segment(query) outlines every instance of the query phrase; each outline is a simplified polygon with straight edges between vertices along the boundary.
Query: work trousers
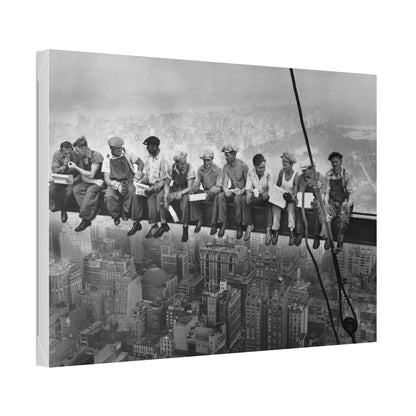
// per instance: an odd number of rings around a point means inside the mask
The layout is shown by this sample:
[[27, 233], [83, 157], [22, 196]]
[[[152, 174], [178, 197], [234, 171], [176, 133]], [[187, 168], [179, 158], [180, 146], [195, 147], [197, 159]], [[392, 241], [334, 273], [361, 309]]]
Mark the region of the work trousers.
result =
[[[211, 222], [209, 225], [213, 226], [217, 223], [218, 219], [218, 197], [219, 193], [214, 195], [210, 194], [210, 195], [206, 200], [206, 202], [211, 202], [212, 204], [212, 209]], [[197, 221], [202, 220], [202, 218], [201, 201], [193, 201], [195, 202], [191, 202], [190, 213], [191, 222], [192, 221]]]
[[132, 210], [131, 219], [135, 221], [139, 221], [143, 219], [144, 206], [147, 202], [149, 224], [155, 224], [159, 221], [160, 207], [158, 200], [159, 195], [163, 197], [164, 191], [162, 187], [162, 190], [153, 193], [147, 197], [145, 196], [134, 195], [132, 205]]
[[116, 218], [125, 215], [128, 217], [130, 217], [132, 209], [132, 205], [133, 199], [135, 195], [135, 187], [132, 181], [128, 181], [128, 191], [127, 195], [123, 195], [118, 191], [110, 187], [106, 189], [105, 199], [108, 212], [112, 218]]
[[67, 185], [51, 183], [49, 187], [49, 209], [53, 212], [62, 210], [66, 210], [68, 202], [72, 195], [73, 189], [73, 185]]
[[272, 204], [267, 201], [266, 201], [261, 197], [255, 197], [253, 193], [249, 194], [246, 199], [249, 207], [248, 213], [249, 215], [247, 221], [249, 225], [253, 224], [251, 209], [252, 206], [264, 207], [266, 210], [266, 227], [268, 228], [272, 227]]
[[[313, 208], [311, 214], [311, 219], [308, 223], [308, 227], [309, 235], [316, 237], [320, 237], [321, 227], [321, 223], [318, 208]], [[301, 236], [305, 237], [305, 226], [303, 218], [302, 211], [300, 207], [297, 208], [296, 229], [296, 233]]]
[[[180, 211], [180, 215], [178, 215], [179, 220], [183, 225], [188, 225], [190, 220], [190, 205], [189, 194], [182, 195], [181, 200], [173, 200], [173, 192], [168, 194], [168, 199], [169, 203], [176, 212]], [[158, 195], [157, 199], [160, 206], [160, 216], [162, 222], [166, 222], [169, 214], [169, 212], [164, 206], [164, 197], [163, 193]]]
[[[342, 203], [337, 201], [330, 200], [328, 208], [328, 215], [329, 217], [334, 240], [336, 239], [337, 242], [343, 242], [345, 234], [348, 228], [350, 216], [352, 211], [352, 207], [346, 212], [342, 208]], [[327, 238], [325, 226], [322, 224], [322, 235]], [[323, 220], [321, 217], [321, 221], [323, 224]]]
[[247, 205], [246, 196], [245, 194], [241, 195], [237, 195], [233, 194], [229, 197], [226, 196], [224, 192], [218, 193], [218, 207], [219, 211], [218, 220], [219, 223], [227, 223], [227, 203], [234, 203], [234, 214], [236, 223], [245, 226], [250, 224], [250, 213], [251, 215], [250, 207]]
[[[272, 215], [273, 219], [272, 224], [272, 230], [277, 231], [280, 229], [281, 214], [283, 210], [282, 208], [275, 205], [272, 205]], [[287, 206], [283, 209], [287, 210], [288, 214], [288, 226], [291, 230], [295, 228], [295, 219], [296, 221], [295, 212], [295, 206], [292, 202], [287, 204]]]
[[98, 210], [99, 200], [101, 192], [105, 189], [105, 185], [101, 186], [101, 187], [95, 184], [91, 184], [83, 182], [73, 186], [73, 193], [77, 203], [79, 207], [79, 214], [80, 218], [91, 221], [96, 217]]

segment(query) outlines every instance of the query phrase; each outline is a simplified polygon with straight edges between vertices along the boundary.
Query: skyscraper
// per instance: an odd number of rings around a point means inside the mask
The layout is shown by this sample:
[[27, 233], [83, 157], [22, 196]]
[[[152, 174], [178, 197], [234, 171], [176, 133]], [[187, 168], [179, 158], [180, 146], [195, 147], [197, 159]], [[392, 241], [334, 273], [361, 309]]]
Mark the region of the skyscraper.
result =
[[226, 324], [226, 346], [228, 351], [232, 348], [241, 337], [242, 328], [241, 315], [241, 291], [235, 287], [228, 286], [222, 291], [220, 290], [218, 301], [218, 321]]
[[210, 289], [214, 289], [219, 288], [221, 279], [225, 279], [231, 276], [248, 274], [250, 266], [248, 249], [242, 246], [228, 246], [221, 244], [215, 244], [209, 243], [205, 246], [200, 248], [200, 274], [205, 277], [207, 282], [206, 286]]
[[288, 343], [287, 348], [296, 348], [304, 346], [303, 344], [308, 328], [308, 306], [300, 304], [295, 303], [288, 305]]
[[82, 288], [82, 282], [81, 269], [76, 264], [70, 263], [50, 263], [49, 268], [50, 291], [51, 299], [51, 305], [55, 305], [63, 302], [68, 305], [75, 303], [78, 293]]
[[266, 336], [266, 319], [267, 315], [266, 302], [263, 298], [257, 285], [253, 282], [248, 288], [245, 301], [245, 331], [246, 351], [257, 351], [265, 349], [267, 337]]
[[61, 234], [59, 234], [61, 253], [61, 261], [69, 263], [76, 263], [83, 271], [83, 264], [84, 258], [92, 252], [91, 231], [89, 227], [81, 233], [76, 233], [70, 225], [65, 224], [62, 228]]
[[116, 279], [120, 278], [129, 272], [129, 275], [135, 276], [136, 274], [133, 259], [129, 254], [123, 254], [121, 250], [110, 251], [112, 252], [102, 251], [94, 252], [84, 258], [84, 277], [86, 286], [97, 290], [114, 292]]
[[133, 275], [131, 271], [127, 271], [124, 275], [116, 279], [115, 290], [115, 314], [130, 314], [135, 308], [137, 303], [142, 300], [142, 291], [141, 282], [137, 275]]

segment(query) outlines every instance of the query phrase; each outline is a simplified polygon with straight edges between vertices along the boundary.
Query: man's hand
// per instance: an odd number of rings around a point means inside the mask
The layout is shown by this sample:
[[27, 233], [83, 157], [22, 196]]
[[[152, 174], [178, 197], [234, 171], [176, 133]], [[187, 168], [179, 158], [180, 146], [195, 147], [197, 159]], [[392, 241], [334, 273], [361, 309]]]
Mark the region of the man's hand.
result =
[[118, 191], [119, 191], [121, 195], [126, 196], [128, 193], [128, 185], [125, 183], [121, 183], [118, 187]]
[[180, 191], [178, 191], [173, 194], [173, 198], [176, 200], [180, 200], [182, 199], [182, 195]]
[[342, 212], [346, 212], [344, 213], [348, 214], [350, 210], [350, 205], [348, 201], [346, 201], [342, 204], [341, 211]]
[[285, 192], [283, 195], [284, 200], [288, 203], [292, 202], [292, 196], [289, 192]]
[[225, 194], [227, 198], [231, 196], [233, 192], [231, 190], [227, 189], [226, 191], [225, 189]]
[[234, 192], [235, 195], [238, 196], [243, 195], [245, 192], [245, 188], [239, 189], [237, 188]]
[[269, 198], [269, 193], [270, 192], [266, 191], [262, 193], [261, 192], [261, 196], [263, 200], [263, 201], [267, 201]]
[[147, 190], [146, 188], [144, 192], [146, 196], [149, 196], [153, 194], [154, 192], [154, 186], [150, 186]]
[[94, 184], [100, 187], [103, 187], [104, 185], [104, 180], [100, 179], [96, 179], [95, 181], [94, 179]]

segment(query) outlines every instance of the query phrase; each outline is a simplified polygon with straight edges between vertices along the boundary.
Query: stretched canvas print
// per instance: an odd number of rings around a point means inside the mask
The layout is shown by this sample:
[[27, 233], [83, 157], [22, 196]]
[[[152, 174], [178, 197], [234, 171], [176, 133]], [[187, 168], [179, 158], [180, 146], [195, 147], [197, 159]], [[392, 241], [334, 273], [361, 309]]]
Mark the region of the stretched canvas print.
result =
[[372, 75], [58, 51], [44, 51], [37, 55], [38, 123], [38, 363], [52, 367], [115, 362], [369, 342], [376, 342], [376, 76]]

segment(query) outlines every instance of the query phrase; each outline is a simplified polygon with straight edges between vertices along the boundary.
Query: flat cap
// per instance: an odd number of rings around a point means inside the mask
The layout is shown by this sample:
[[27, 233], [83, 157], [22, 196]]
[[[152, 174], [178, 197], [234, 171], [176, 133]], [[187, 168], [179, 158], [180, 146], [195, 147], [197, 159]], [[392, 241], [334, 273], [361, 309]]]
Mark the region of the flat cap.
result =
[[226, 152], [233, 153], [231, 152], [237, 153], [237, 148], [236, 146], [231, 144], [229, 144], [225, 145], [222, 149], [222, 152]]
[[336, 157], [340, 159], [344, 158], [343, 157], [343, 155], [339, 152], [333, 151], [335, 152], [333, 152], [329, 155], [328, 160], [330, 161], [334, 158]]
[[120, 138], [115, 136], [113, 136], [109, 138], [108, 142], [108, 146], [111, 147], [120, 147], [124, 145], [124, 141]]
[[182, 150], [177, 150], [174, 154], [173, 159], [175, 162], [181, 159], [183, 159], [187, 157], [187, 152], [186, 152]]
[[286, 151], [281, 155], [281, 158], [292, 164], [296, 163], [296, 159], [294, 155], [293, 154]]
[[310, 161], [311, 160], [304, 160], [301, 164], [300, 169], [303, 171], [307, 169], [312, 168], [313, 165], [312, 164]]
[[211, 149], [207, 148], [204, 148], [202, 152], [200, 154], [200, 158], [203, 159], [213, 159], [214, 157], [214, 153]]
[[145, 145], [160, 145], [160, 141], [158, 137], [154, 136], [150, 136], [142, 143]]

